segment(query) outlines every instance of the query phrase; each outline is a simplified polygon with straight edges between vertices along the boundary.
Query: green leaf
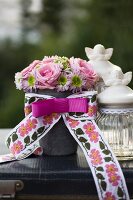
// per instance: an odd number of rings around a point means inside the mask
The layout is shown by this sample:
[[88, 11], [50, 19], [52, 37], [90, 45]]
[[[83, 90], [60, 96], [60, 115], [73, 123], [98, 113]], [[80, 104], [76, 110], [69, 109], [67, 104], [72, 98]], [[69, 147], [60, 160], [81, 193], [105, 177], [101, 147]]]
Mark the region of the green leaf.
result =
[[85, 122], [87, 120], [81, 120], [81, 122]]
[[84, 114], [83, 112], [76, 112], [76, 116], [80, 116]]
[[24, 138], [24, 142], [27, 144], [31, 143], [30, 142], [30, 137], [28, 136]]
[[89, 150], [90, 150], [90, 143], [85, 143], [85, 147]]
[[103, 150], [102, 152], [106, 155], [110, 154], [110, 151], [108, 150]]
[[111, 161], [111, 157], [106, 157], [104, 158], [105, 162], [107, 162]]
[[70, 112], [69, 115], [72, 116], [76, 114], [75, 112]]
[[104, 167], [97, 167], [96, 170], [99, 171], [104, 171], [103, 168]]
[[106, 191], [106, 189], [107, 185], [105, 181], [101, 181], [101, 186], [104, 191]]
[[39, 128], [38, 127], [37, 131], [39, 134], [43, 133], [43, 132], [45, 128], [44, 126]]
[[83, 112], [70, 112], [69, 114], [70, 116], [77, 115], [75, 116], [80, 116], [84, 114]]
[[35, 101], [37, 102], [42, 100], [46, 100], [47, 99], [43, 98], [38, 97], [40, 98]]
[[11, 142], [11, 138], [9, 136], [6, 143], [9, 148]]
[[28, 100], [25, 96], [24, 103], [27, 103], [28, 101]]
[[91, 99], [91, 101], [92, 103], [96, 101], [96, 95], [93, 95]]
[[76, 134], [79, 135], [83, 135], [84, 133], [81, 128], [77, 128], [79, 129], [76, 129]]
[[18, 138], [18, 136], [15, 132], [12, 136], [12, 140], [13, 142], [17, 140]]
[[29, 104], [30, 104], [35, 101], [35, 97], [31, 97], [29, 100]]
[[104, 180], [105, 179], [102, 174], [99, 173], [95, 175], [99, 178], [98, 179]]
[[32, 136], [32, 139], [35, 141], [37, 138], [37, 133], [35, 131]]
[[118, 189], [117, 193], [119, 197], [123, 197], [123, 192], [121, 188], [119, 186]]
[[99, 143], [100, 147], [100, 149], [105, 149], [105, 144], [104, 146], [103, 142], [100, 141]]
[[81, 142], [87, 142], [87, 139], [83, 138], [85, 137], [81, 137], [77, 139]]

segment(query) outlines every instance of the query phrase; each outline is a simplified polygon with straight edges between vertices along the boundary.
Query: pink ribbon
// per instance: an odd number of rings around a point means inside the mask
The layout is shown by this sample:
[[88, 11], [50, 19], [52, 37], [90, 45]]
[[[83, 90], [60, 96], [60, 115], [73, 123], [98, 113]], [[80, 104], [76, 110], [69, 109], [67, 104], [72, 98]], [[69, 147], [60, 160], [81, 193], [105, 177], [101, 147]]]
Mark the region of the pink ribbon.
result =
[[53, 99], [43, 100], [36, 102], [32, 103], [32, 113], [34, 117], [39, 117], [52, 114], [53, 113], [58, 113], [75, 112], [80, 112], [87, 113], [88, 111], [88, 105], [87, 98], [55, 98]]

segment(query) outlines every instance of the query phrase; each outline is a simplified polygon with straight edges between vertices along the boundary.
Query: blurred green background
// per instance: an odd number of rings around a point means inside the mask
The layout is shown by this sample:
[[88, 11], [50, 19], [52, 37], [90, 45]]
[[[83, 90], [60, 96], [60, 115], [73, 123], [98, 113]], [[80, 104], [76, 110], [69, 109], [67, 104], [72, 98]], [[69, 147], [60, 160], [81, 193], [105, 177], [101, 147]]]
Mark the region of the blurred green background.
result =
[[[15, 89], [14, 78], [14, 74], [24, 68], [35, 59], [42, 59], [44, 55], [59, 55], [80, 57], [86, 59], [84, 48], [86, 46], [93, 48], [95, 44], [99, 43], [103, 44], [106, 48], [113, 47], [114, 51], [111, 61], [121, 67], [124, 72], [131, 70], [132, 72], [133, 62], [133, 4], [133, 0], [57, 0], [0, 0], [1, 15], [0, 22], [0, 128], [14, 127], [24, 116], [23, 109], [24, 92]], [[129, 85], [133, 88], [133, 82]]]

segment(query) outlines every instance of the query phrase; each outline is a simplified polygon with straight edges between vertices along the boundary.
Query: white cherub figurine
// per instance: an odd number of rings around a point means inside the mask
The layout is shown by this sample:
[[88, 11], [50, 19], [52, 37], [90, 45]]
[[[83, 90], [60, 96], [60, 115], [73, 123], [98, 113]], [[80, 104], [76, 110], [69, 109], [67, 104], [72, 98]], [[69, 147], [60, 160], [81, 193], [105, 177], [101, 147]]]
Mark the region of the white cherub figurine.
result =
[[106, 86], [121, 85], [128, 85], [132, 78], [132, 72], [128, 72], [124, 74], [123, 73], [120, 67], [111, 63], [112, 62], [108, 61], [111, 57], [113, 52], [113, 48], [111, 48], [105, 49], [103, 45], [99, 44], [97, 44], [94, 48], [94, 49], [86, 47], [85, 50], [86, 54], [90, 61], [89, 62], [92, 66], [93, 68], [97, 73], [103, 80]]
[[132, 78], [132, 72], [128, 72], [124, 74], [123, 73], [122, 71], [117, 70], [113, 70], [110, 74], [110, 76], [108, 77], [104, 77], [104, 82], [106, 86], [122, 85], [128, 85], [130, 82]]

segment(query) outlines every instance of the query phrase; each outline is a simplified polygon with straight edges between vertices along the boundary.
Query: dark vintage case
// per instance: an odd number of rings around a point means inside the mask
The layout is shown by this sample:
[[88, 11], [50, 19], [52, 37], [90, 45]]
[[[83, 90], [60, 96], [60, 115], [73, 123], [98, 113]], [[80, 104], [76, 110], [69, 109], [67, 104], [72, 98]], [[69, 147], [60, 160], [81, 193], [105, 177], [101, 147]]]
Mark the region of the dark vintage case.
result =
[[[98, 199], [95, 184], [90, 170], [83, 154], [80, 149], [79, 149], [77, 154], [72, 155], [68, 156], [35, 156], [33, 155], [26, 159], [20, 161], [16, 161], [2, 164], [0, 164], [0, 199], [9, 199], [13, 198], [18, 199], [30, 199], [35, 200], [44, 199], [51, 200], [49, 199], [61, 200], [59, 199], [65, 200], [74, 199], [78, 200], [80, 199], [85, 200]], [[131, 198], [133, 198], [133, 161], [126, 161], [122, 163], [123, 169], [127, 184], [129, 192]], [[4, 144], [0, 143], [0, 154], [5, 152], [5, 148]]]

